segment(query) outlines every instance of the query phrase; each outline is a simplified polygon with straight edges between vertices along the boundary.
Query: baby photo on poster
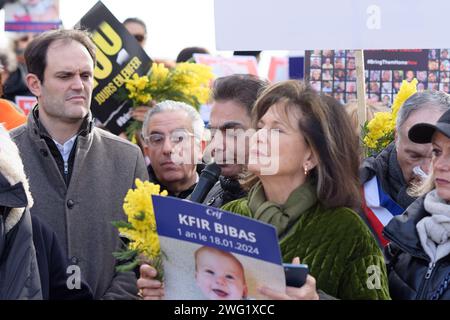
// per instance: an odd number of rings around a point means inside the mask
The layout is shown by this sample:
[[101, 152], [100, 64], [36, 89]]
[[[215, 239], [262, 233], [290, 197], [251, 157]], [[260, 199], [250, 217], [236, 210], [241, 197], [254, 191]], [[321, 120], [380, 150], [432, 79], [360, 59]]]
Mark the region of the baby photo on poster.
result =
[[285, 291], [285, 278], [276, 231], [273, 226], [242, 216], [200, 204], [174, 198], [153, 196], [153, 200], [157, 229], [163, 258], [165, 299], [172, 300], [241, 300], [268, 299], [257, 291], [257, 287], [266, 285], [276, 290]]

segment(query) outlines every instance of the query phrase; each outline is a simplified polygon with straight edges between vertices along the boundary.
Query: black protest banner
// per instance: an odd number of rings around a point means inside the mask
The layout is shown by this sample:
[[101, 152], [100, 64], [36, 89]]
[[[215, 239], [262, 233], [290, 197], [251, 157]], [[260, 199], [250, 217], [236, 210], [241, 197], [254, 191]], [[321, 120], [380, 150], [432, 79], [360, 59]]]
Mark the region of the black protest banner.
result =
[[405, 50], [365, 50], [364, 53], [365, 67], [371, 70], [401, 70], [405, 71], [412, 70], [426, 70], [428, 67], [428, 50], [420, 49], [415, 49], [409, 50], [403, 49]]
[[76, 26], [89, 30], [92, 34], [92, 39], [97, 48], [97, 61], [94, 72], [94, 85], [91, 108], [93, 114], [107, 129], [116, 134], [124, 131], [129, 119], [128, 111], [131, 109], [131, 102], [126, 100], [126, 96], [119, 94], [121, 88], [125, 86], [125, 81], [131, 77], [135, 73], [141, 76], [148, 73], [150, 69], [152, 61], [141, 47], [137, 41], [114, 16], [100, 0], [81, 19]]

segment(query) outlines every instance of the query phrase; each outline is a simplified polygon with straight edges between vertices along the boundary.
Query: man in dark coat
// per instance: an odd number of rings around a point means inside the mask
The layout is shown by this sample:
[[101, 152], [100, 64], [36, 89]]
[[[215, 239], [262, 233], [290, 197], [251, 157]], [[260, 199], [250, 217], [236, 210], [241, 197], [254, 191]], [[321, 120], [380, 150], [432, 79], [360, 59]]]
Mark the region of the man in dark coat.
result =
[[388, 241], [382, 236], [382, 229], [393, 217], [402, 213], [415, 199], [407, 193], [409, 187], [424, 178], [428, 172], [431, 159], [431, 144], [418, 144], [411, 141], [408, 137], [408, 130], [417, 123], [424, 122], [434, 124], [443, 113], [450, 108], [450, 97], [443, 92], [424, 91], [416, 93], [407, 99], [397, 114], [395, 141], [377, 155], [365, 159], [360, 170], [360, 177], [364, 194], [363, 212], [362, 216], [371, 229], [379, 243], [380, 247], [384, 247]]
[[11, 133], [20, 151], [35, 202], [30, 214], [36, 214], [54, 231], [72, 265], [78, 265], [81, 276], [91, 288], [96, 299], [135, 299], [137, 292], [135, 277], [132, 272], [124, 273], [115, 270], [117, 263], [112, 254], [120, 248], [121, 244], [118, 232], [110, 222], [125, 219], [122, 207], [124, 198], [129, 189], [134, 187], [135, 179], [147, 180], [148, 176], [142, 154], [138, 147], [101, 129], [94, 127], [90, 109], [91, 98], [94, 84], [95, 46], [85, 32], [78, 30], [55, 30], [41, 34], [30, 43], [25, 52], [28, 71], [26, 78], [28, 86], [38, 100], [38, 104], [29, 115], [27, 124]]
[[78, 266], [71, 264], [58, 241], [55, 232], [48, 227], [45, 223], [41, 221], [37, 215], [32, 215], [31, 217], [33, 236], [33, 242], [35, 247], [41, 283], [42, 298], [45, 300], [92, 300], [93, 296], [91, 290], [87, 284], [80, 276]]

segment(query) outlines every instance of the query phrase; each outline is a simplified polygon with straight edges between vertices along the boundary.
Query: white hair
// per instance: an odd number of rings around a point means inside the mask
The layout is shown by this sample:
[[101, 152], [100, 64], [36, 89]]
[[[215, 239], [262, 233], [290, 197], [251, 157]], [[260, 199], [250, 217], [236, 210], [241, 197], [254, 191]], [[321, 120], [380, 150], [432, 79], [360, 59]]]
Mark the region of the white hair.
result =
[[202, 139], [205, 125], [200, 115], [196, 109], [190, 105], [186, 104], [186, 103], [169, 100], [165, 100], [157, 104], [147, 112], [143, 123], [142, 136], [146, 137], [148, 133], [148, 128], [151, 118], [156, 114], [164, 112], [177, 112], [182, 111], [186, 113], [191, 120], [193, 132], [195, 136], [195, 138], [199, 143]]
[[444, 92], [440, 91], [431, 91], [427, 90], [422, 92], [418, 92], [414, 94], [407, 99], [399, 110], [397, 117], [396, 124], [396, 130], [399, 131], [401, 126], [404, 124], [410, 115], [419, 110], [427, 109], [431, 109], [443, 112], [447, 111], [450, 107], [450, 95]]

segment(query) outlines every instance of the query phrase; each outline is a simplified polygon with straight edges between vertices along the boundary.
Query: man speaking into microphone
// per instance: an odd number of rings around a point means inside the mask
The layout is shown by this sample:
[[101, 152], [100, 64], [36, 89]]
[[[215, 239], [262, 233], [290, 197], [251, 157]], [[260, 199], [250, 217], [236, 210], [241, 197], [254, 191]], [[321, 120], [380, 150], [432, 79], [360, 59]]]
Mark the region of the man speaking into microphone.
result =
[[212, 168], [200, 176], [200, 181], [193, 193], [188, 199], [214, 207], [220, 207], [229, 202], [246, 196], [245, 179], [246, 181], [245, 168], [248, 156], [248, 143], [247, 139], [251, 134], [251, 111], [259, 93], [268, 84], [253, 75], [232, 75], [216, 79], [212, 91], [212, 108], [209, 122], [212, 139], [205, 152], [204, 157], [212, 156], [221, 171], [221, 175], [216, 183], [211, 185], [214, 175]]
[[[256, 77], [248, 75], [233, 75], [215, 79], [212, 95], [213, 104], [209, 123], [212, 136], [212, 140], [208, 148], [221, 170], [221, 174], [218, 180], [203, 200], [205, 192], [212, 183], [216, 172], [213, 165], [204, 174], [206, 182], [201, 184], [190, 197], [193, 200], [215, 207], [220, 207], [228, 202], [245, 196], [246, 192], [240, 185], [238, 180], [245, 170], [246, 163], [239, 162], [236, 140], [231, 134], [225, 135], [236, 129], [242, 132], [252, 128], [251, 121], [251, 111], [259, 93], [267, 86], [267, 82], [263, 81]], [[137, 282], [141, 297], [146, 300], [161, 299], [164, 295], [164, 289], [162, 283], [154, 279], [157, 271], [147, 263], [140, 266], [140, 277]], [[219, 131], [223, 139], [216, 139]], [[248, 150], [244, 150], [246, 154]]]
[[259, 93], [266, 87], [268, 83], [252, 75], [239, 75], [238, 74], [216, 79], [212, 91], [212, 106], [209, 124], [211, 132], [212, 139], [207, 149], [214, 158], [215, 161], [221, 169], [221, 175], [217, 183], [213, 187], [202, 202], [207, 205], [218, 208], [229, 202], [246, 196], [245, 185], [243, 188], [239, 180], [246, 180], [245, 168], [248, 155], [248, 143], [244, 140], [248, 129], [252, 129], [251, 112]]

